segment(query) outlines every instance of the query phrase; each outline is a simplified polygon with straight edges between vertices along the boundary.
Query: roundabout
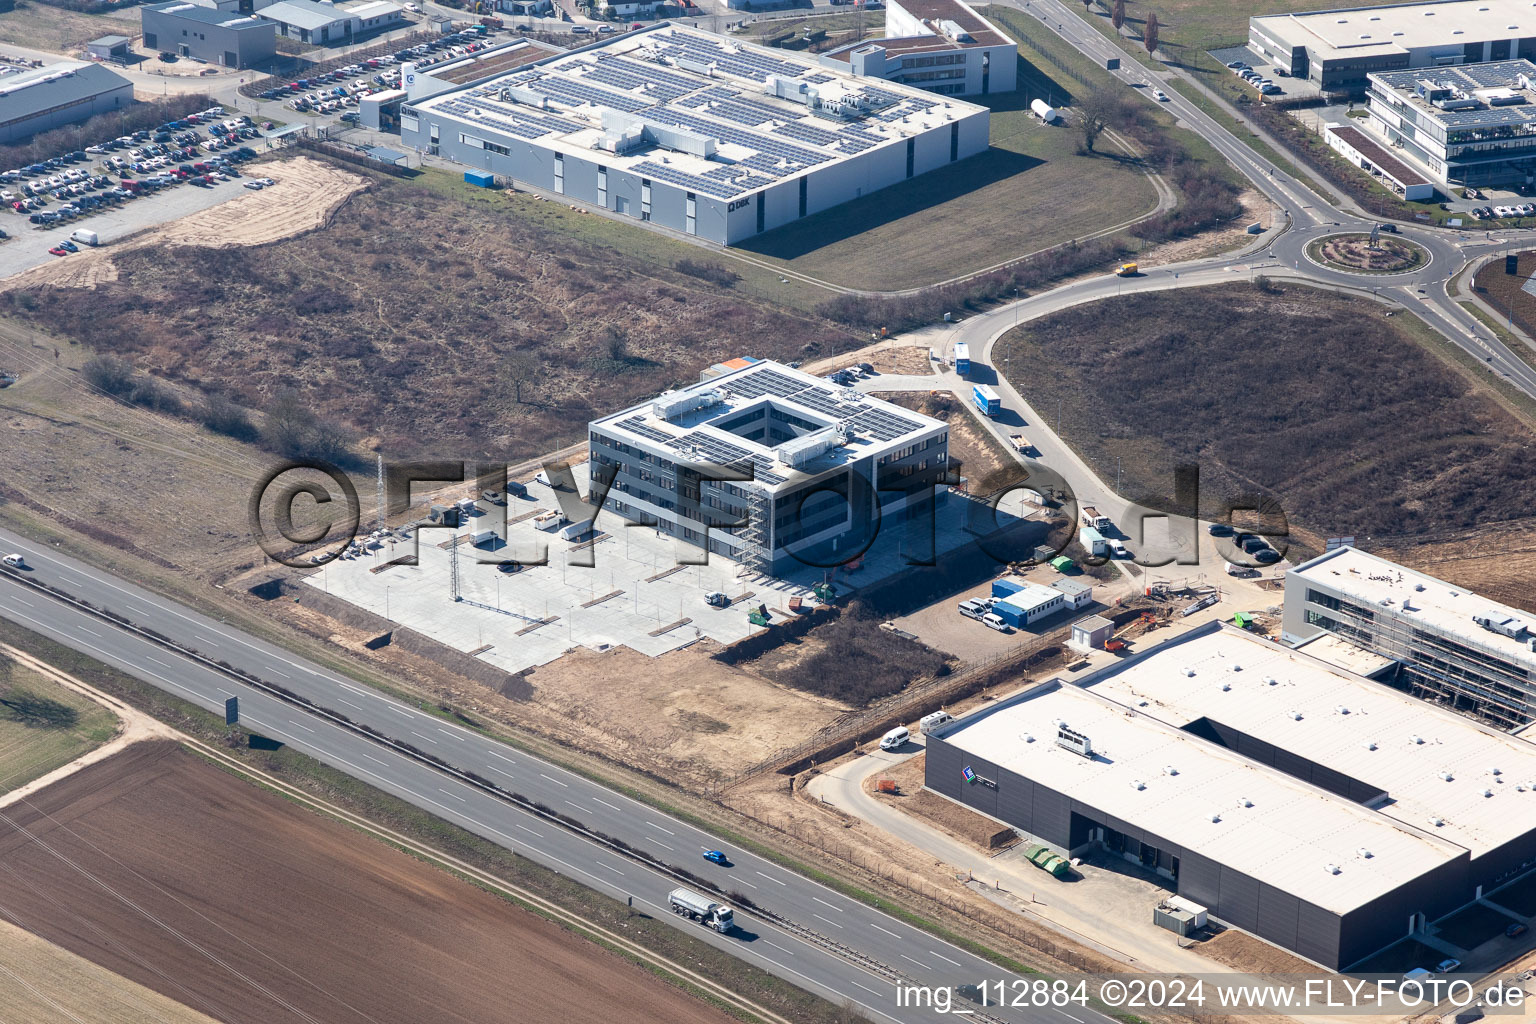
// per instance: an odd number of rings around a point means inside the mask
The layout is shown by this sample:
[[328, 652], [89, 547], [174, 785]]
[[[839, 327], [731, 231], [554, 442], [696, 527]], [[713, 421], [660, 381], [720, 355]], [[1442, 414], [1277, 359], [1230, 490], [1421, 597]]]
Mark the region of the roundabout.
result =
[[1427, 267], [1433, 258], [1429, 250], [1416, 242], [1399, 237], [1382, 235], [1373, 240], [1370, 234], [1362, 232], [1346, 232], [1326, 235], [1308, 242], [1304, 251], [1305, 258], [1313, 264], [1334, 271], [1365, 276], [1391, 276], [1415, 273]]

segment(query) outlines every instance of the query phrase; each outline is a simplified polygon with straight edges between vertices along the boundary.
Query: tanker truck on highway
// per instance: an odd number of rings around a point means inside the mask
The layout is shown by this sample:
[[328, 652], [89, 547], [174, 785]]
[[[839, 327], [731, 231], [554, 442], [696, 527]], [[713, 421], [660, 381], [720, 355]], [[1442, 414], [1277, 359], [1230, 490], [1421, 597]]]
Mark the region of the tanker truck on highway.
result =
[[669, 893], [669, 903], [674, 913], [686, 916], [716, 930], [721, 933], [729, 933], [734, 926], [733, 909], [686, 888], [678, 888]]

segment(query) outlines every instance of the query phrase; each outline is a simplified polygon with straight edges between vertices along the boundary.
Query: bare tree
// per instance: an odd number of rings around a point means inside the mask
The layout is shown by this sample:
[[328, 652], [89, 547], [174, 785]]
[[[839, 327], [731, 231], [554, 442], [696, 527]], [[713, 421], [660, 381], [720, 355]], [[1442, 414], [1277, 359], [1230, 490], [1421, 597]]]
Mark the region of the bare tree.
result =
[[1117, 31], [1123, 26], [1126, 18], [1125, 0], [1115, 0], [1112, 10], [1111, 17], [1112, 24]]
[[1110, 89], [1098, 88], [1086, 94], [1076, 105], [1079, 127], [1082, 133], [1084, 148], [1087, 152], [1093, 152], [1098, 137], [1104, 130], [1112, 125], [1119, 110], [1118, 98]]
[[539, 360], [530, 351], [513, 349], [503, 356], [500, 370], [502, 378], [513, 386], [515, 404], [522, 404], [521, 390], [524, 385], [532, 383], [540, 372]]
[[1146, 49], [1149, 54], [1155, 53], [1159, 44], [1159, 24], [1155, 12], [1149, 11], [1144, 27], [1143, 39]]

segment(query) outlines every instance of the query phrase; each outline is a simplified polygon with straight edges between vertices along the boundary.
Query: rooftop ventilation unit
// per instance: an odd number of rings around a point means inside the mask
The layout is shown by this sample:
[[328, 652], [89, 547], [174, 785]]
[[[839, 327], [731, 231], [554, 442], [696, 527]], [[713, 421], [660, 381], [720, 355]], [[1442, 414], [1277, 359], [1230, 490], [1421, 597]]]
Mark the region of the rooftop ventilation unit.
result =
[[1454, 775], [1448, 770], [1442, 770], [1437, 773], [1437, 777], [1444, 781], [1449, 782], [1454, 781]]
[[1374, 741], [1367, 741], [1364, 745], [1365, 749], [1369, 751], [1374, 751], [1378, 749], [1378, 744]]
[[1088, 736], [1059, 724], [1055, 741], [1056, 745], [1085, 758], [1093, 758], [1092, 744]]
[[1492, 789], [1485, 788], [1482, 792], [1482, 795], [1486, 798], [1490, 798], [1494, 795]]
[[1340, 705], [1335, 708], [1336, 713], [1340, 715], [1348, 715], [1352, 712], [1348, 706]]
[[781, 444], [776, 450], [775, 456], [778, 461], [793, 468], [800, 468], [821, 455], [847, 443], [847, 435], [840, 426], [830, 426], [806, 434]]
[[1523, 621], [1512, 616], [1473, 615], [1473, 621], [1485, 629], [1513, 639], [1520, 639], [1527, 630]]
[[1209, 815], [1209, 820], [1213, 823], [1219, 823], [1221, 820], [1221, 813], [1218, 811], [1212, 811]]
[[1303, 720], [1303, 713], [1295, 708], [1287, 712], [1287, 713], [1290, 718], [1297, 721]]
[[1253, 807], [1253, 802], [1248, 797], [1239, 797], [1237, 803], [1240, 808], [1249, 808]]
[[1410, 742], [1414, 745], [1422, 745], [1426, 742], [1421, 736], [1417, 735], [1410, 736]]
[[1141, 780], [1135, 779], [1130, 782], [1130, 787], [1137, 791], [1141, 791], [1146, 788], [1145, 783]]
[[946, 19], [938, 22], [938, 27], [943, 35], [953, 41], [959, 43], [971, 42], [973, 38], [970, 33], [954, 21]]
[[1366, 848], [1362, 847], [1357, 849], [1357, 855], [1363, 859], [1371, 859], [1373, 856], [1373, 852]]
[[1162, 770], [1163, 774], [1169, 776], [1177, 776], [1179, 773], [1176, 767], [1169, 765], [1165, 765]]
[[1341, 868], [1335, 864], [1330, 863], [1325, 865], [1325, 871], [1331, 875], [1337, 875], [1341, 873]]
[[711, 389], [666, 392], [652, 402], [652, 413], [658, 418], [669, 421], [682, 414], [711, 406], [724, 401], [724, 396], [721, 392]]
[[1444, 825], [1444, 819], [1437, 816], [1433, 816], [1427, 820], [1434, 827], [1440, 827]]

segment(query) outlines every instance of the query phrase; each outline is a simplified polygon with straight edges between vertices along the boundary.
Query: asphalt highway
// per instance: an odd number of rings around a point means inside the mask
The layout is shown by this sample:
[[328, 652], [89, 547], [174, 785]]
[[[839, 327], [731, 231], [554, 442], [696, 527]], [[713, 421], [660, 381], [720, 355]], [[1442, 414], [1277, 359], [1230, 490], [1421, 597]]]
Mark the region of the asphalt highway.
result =
[[[232, 666], [539, 803], [734, 892], [849, 951], [831, 950], [818, 939], [739, 911], [740, 930], [725, 936], [677, 918], [667, 910], [666, 894], [679, 884], [676, 880], [319, 714], [286, 701], [28, 586], [11, 573], [0, 573], [0, 615], [213, 712], [222, 713], [226, 697], [239, 696], [241, 724], [620, 900], [633, 897], [635, 906], [784, 979], [839, 1002], [850, 999], [873, 1019], [908, 1022], [932, 1020], [932, 1008], [897, 1005], [896, 982], [945, 987], [1016, 977], [969, 953], [770, 861], [739, 850], [704, 831], [571, 772], [371, 690], [243, 632], [16, 535], [0, 531], [0, 551], [23, 553], [29, 568], [23, 575], [130, 620], [212, 660]], [[1058, 1024], [1068, 1015], [1053, 1009], [992, 1008], [986, 1012], [997, 1020]], [[710, 849], [726, 850], [732, 866], [716, 867], [701, 858]], [[1090, 1011], [1071, 1009], [1072, 1021], [1108, 1024]]]

